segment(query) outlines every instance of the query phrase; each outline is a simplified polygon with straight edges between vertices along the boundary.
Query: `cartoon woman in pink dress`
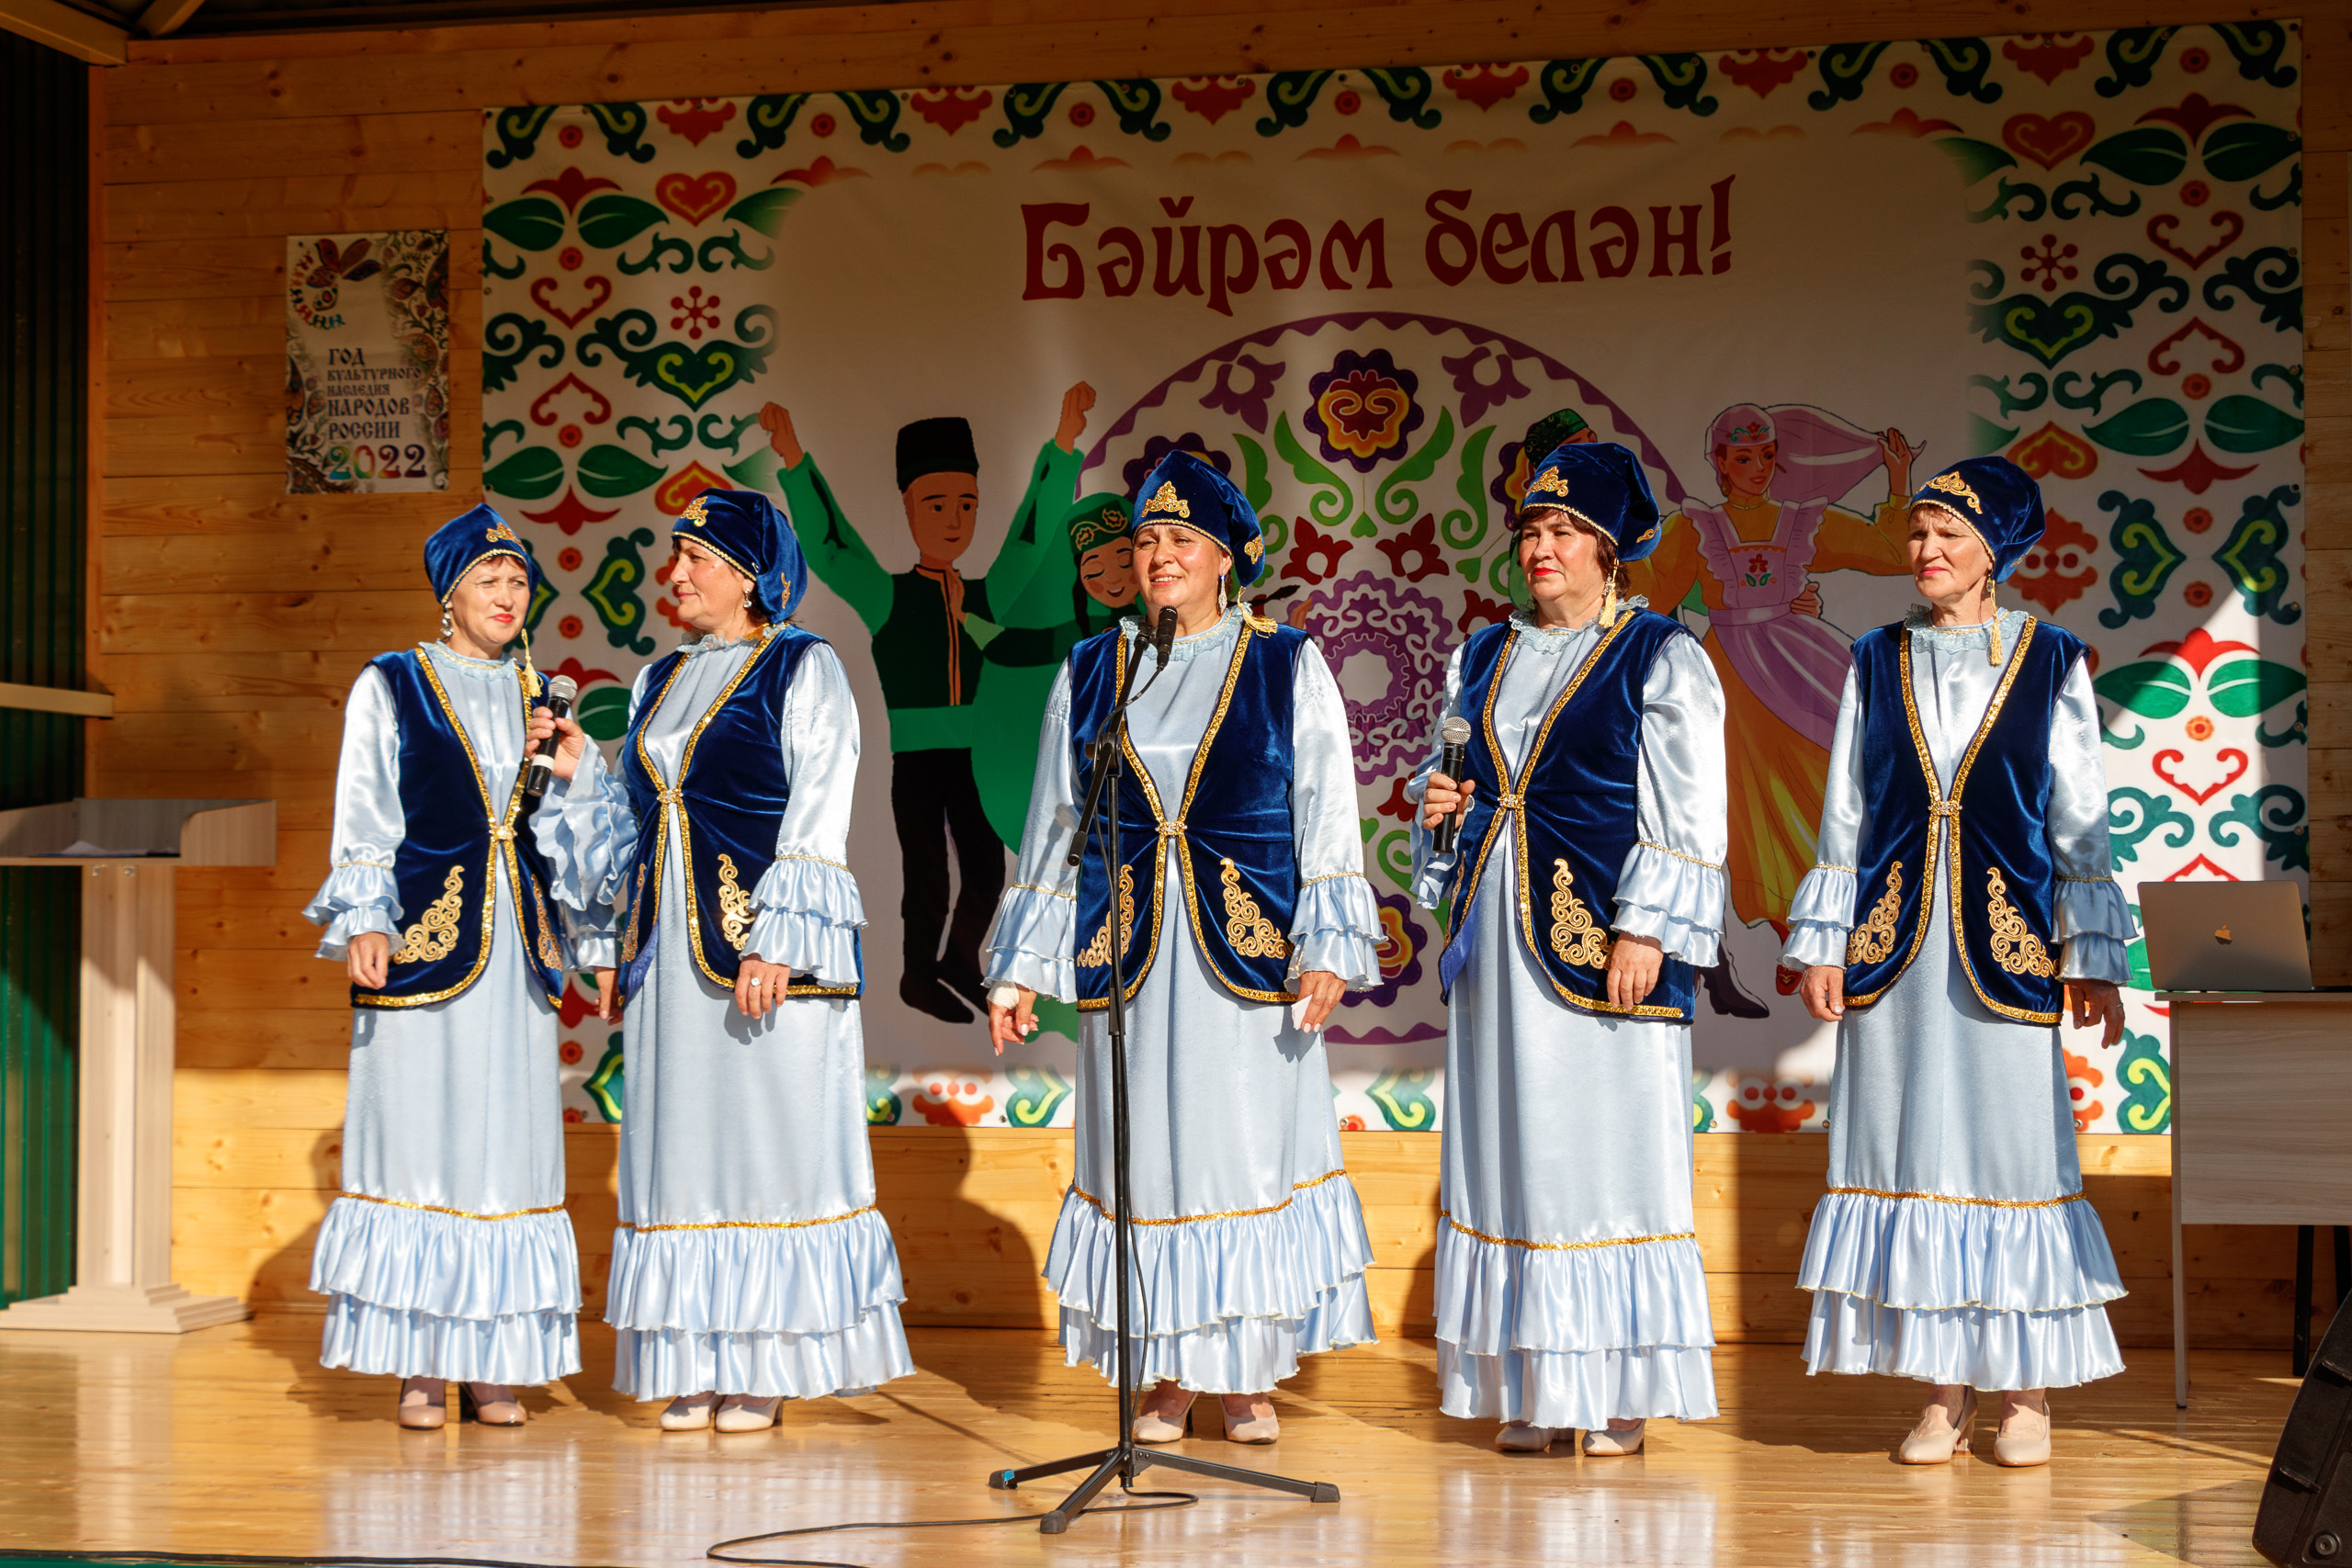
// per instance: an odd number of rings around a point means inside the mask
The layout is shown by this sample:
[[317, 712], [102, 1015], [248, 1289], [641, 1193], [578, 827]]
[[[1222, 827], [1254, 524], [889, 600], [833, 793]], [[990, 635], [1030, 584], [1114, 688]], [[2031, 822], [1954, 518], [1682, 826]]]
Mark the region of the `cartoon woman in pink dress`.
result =
[[[1814, 407], [1739, 404], [1716, 416], [1705, 446], [1724, 499], [1712, 503], [1682, 497], [1655, 555], [1626, 569], [1630, 588], [1669, 614], [1697, 586], [1710, 626], [1702, 643], [1725, 690], [1730, 818], [1728, 876], [1733, 908], [1745, 924], [1770, 919], [1783, 935], [1791, 898], [1814, 861], [1830, 747], [1850, 657], [1849, 638], [1823, 623], [1815, 571], [1854, 570], [1883, 576], [1905, 576], [1910, 470], [1917, 451], [1898, 430], [1868, 433]], [[1876, 468], [1885, 471], [1888, 497], [1868, 516], [1833, 505]]]

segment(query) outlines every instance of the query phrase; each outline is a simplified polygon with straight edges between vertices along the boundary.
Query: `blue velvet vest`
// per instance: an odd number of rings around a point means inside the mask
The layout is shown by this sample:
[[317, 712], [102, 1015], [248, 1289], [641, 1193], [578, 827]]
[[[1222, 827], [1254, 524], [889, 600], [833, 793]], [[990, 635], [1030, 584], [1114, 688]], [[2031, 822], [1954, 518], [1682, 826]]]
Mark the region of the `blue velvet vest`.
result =
[[[383, 654], [371, 661], [391, 693], [399, 732], [399, 788], [405, 830], [392, 865], [401, 908], [411, 921], [395, 944], [382, 990], [351, 989], [354, 1006], [399, 1008], [427, 1005], [461, 995], [481, 976], [492, 950], [495, 903], [492, 886], [503, 861], [525, 953], [552, 1004], [560, 1001], [567, 960], [547, 897], [550, 875], [522, 807], [521, 773], [505, 800], [492, 803], [485, 775], [427, 657], [417, 649]], [[528, 716], [518, 671], [515, 694], [518, 714]]]
[[[1130, 745], [1125, 750], [1117, 799], [1127, 919], [1120, 935], [1127, 998], [1132, 998], [1156, 959], [1164, 897], [1165, 837], [1177, 839], [1183, 896], [1197, 942], [1214, 976], [1233, 995], [1250, 1001], [1286, 1004], [1297, 997], [1289, 986], [1290, 932], [1301, 886], [1291, 814], [1295, 671], [1307, 634], [1252, 616], [1240, 628], [1226, 673], [1223, 699], [1198, 747], [1182, 798], [1170, 811]], [[1131, 653], [1124, 626], [1079, 643], [1073, 652], [1070, 726], [1078, 795], [1084, 798], [1093, 773], [1085, 749], [1115, 703]], [[1111, 888], [1099, 840], [1090, 835], [1081, 866], [1077, 915], [1083, 945], [1076, 956], [1080, 1010], [1107, 1008], [1111, 976]]]
[[1847, 1004], [1865, 1008], [1887, 993], [1916, 956], [1926, 938], [1935, 885], [1941, 874], [1962, 970], [1979, 999], [1996, 1014], [2025, 1023], [2055, 1024], [2063, 1008], [2053, 918], [2056, 871], [2046, 833], [2051, 717], [2066, 676], [2086, 648], [2060, 626], [2028, 618], [1982, 721], [1945, 795], [1916, 710], [1909, 631], [1900, 625], [1871, 630], [1853, 644], [1855, 677], [1864, 716], [1860, 739], [1865, 794], [1872, 818], [1859, 856], [1856, 920], [1848, 942]]
[[[654, 956], [671, 799], [676, 798], [681, 829], [677, 843], [688, 902], [684, 921], [695, 964], [707, 979], [732, 988], [753, 922], [752, 894], [775, 858], [778, 827], [792, 793], [779, 745], [786, 696], [801, 657], [823, 639], [789, 625], [772, 629], [689, 735], [675, 788], [661, 777], [642, 739], [686, 662], [682, 649], [656, 662], [646, 678], [651, 695], [636, 716], [622, 750], [620, 771], [639, 828], [636, 847], [623, 877], [628, 913], [621, 943], [624, 996], [635, 996]], [[790, 996], [856, 997], [861, 986], [829, 987], [796, 973], [786, 989]]]
[[[1618, 877], [1638, 839], [1639, 763], [1645, 681], [1668, 639], [1689, 635], [1677, 620], [1645, 609], [1626, 613], [1601, 635], [1547, 713], [1515, 780], [1505, 780], [1493, 708], [1519, 629], [1508, 624], [1482, 628], [1464, 646], [1461, 712], [1476, 716], [1466, 770], [1476, 784], [1460, 838], [1459, 859], [1449, 894], [1455, 928], [1440, 971], [1448, 990], [1457, 964], [1451, 946], [1461, 940], [1507, 814], [1517, 816], [1520, 934], [1566, 1006], [1599, 1015], [1690, 1021], [1696, 977], [1687, 962], [1667, 956], [1655, 988], [1629, 1012], [1609, 1003], [1606, 983]], [[1548, 893], [1547, 921], [1538, 922], [1533, 901], [1537, 893]]]

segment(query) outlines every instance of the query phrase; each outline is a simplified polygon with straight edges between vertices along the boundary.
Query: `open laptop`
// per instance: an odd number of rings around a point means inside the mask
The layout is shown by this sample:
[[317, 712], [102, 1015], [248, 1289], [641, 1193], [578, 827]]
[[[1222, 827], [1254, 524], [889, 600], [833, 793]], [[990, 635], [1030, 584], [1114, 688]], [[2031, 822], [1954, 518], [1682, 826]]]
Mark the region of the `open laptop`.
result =
[[2313, 990], [2301, 886], [2290, 881], [2214, 881], [2143, 882], [2138, 888], [2152, 983], [2155, 991], [2192, 990], [2276, 992]]

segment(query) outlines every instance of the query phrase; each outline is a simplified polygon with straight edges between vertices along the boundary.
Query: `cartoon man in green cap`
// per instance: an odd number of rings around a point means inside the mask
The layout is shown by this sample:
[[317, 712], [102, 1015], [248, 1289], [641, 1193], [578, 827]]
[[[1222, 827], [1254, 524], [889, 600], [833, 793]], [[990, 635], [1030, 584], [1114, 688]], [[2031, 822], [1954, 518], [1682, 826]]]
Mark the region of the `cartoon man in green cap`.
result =
[[[1002, 547], [982, 580], [969, 582], [956, 568], [976, 533], [978, 463], [969, 423], [956, 417], [922, 419], [899, 429], [895, 475], [918, 559], [909, 571], [887, 571], [844, 515], [819, 468], [799, 445], [788, 410], [769, 402], [760, 415], [781, 467], [776, 478], [809, 565], [817, 578], [851, 605], [865, 625], [891, 725], [891, 811], [902, 854], [902, 1002], [950, 1023], [966, 1023], [986, 1005], [978, 953], [1004, 881], [1004, 841], [989, 824], [974, 774], [983, 648], [1003, 630], [991, 606], [1013, 604], [1066, 547], [1052, 522], [1074, 495], [1080, 461], [1076, 450], [1095, 395], [1083, 381], [1065, 393], [1055, 439], [1041, 449]], [[956, 882], [951, 904], [951, 846]], [[1034, 742], [1018, 744], [1033, 759]]]

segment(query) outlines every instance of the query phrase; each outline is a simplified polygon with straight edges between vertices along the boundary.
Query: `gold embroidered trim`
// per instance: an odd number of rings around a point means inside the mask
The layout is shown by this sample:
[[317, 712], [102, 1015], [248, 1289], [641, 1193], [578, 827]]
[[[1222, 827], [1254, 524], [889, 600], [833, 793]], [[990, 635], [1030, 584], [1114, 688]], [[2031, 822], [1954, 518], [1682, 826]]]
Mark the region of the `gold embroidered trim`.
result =
[[498, 1222], [516, 1218], [565, 1212], [565, 1205], [560, 1204], [493, 1213], [479, 1213], [450, 1207], [415, 1202], [345, 1190], [338, 1193], [340, 1199], [441, 1214], [481, 1222]]
[[1848, 966], [1882, 962], [1891, 954], [1894, 944], [1901, 898], [1903, 861], [1898, 859], [1890, 863], [1885, 894], [1874, 904], [1867, 919], [1849, 933], [1847, 953]]
[[1075, 902], [1075, 894], [1037, 885], [1024, 884], [1015, 884], [1011, 890], [1023, 891], [1030, 891]]
[[1464, 1224], [1448, 1211], [1441, 1211], [1439, 1217], [1456, 1232], [1483, 1242], [1533, 1250], [1582, 1250], [1690, 1240], [1696, 1241], [1696, 1231], [1620, 1238], [1607, 1238], [1577, 1242], [1539, 1242], [1487, 1234]]
[[2004, 1200], [1953, 1196], [1924, 1191], [1895, 1191], [1857, 1187], [1830, 1187], [1826, 1190], [1829, 1195], [1856, 1195], [1899, 1201], [1927, 1201], [1962, 1205], [2023, 1209], [2051, 1207], [2085, 1201], [2085, 1194], [2080, 1192], [2047, 1200]]
[[541, 888], [535, 880], [530, 889], [539, 925], [537, 942], [537, 955], [544, 965], [560, 970], [563, 967], [565, 955], [556, 935], [556, 926], [551, 917]]
[[[1123, 923], [1119, 952], [1124, 953], [1131, 947], [1136, 917], [1134, 871], [1132, 866], [1122, 866], [1120, 872], [1120, 901], [1124, 906], [1126, 918]], [[1089, 945], [1078, 954], [1075, 962], [1080, 966], [1103, 966], [1111, 962], [1111, 914], [1107, 909], [1103, 924]]]
[[876, 1210], [879, 1204], [870, 1204], [842, 1213], [812, 1220], [773, 1222], [733, 1221], [659, 1224], [640, 1224], [622, 1221], [620, 1227], [639, 1234], [662, 1232], [737, 1229], [785, 1230], [820, 1226], [844, 1222]]
[[2096, 876], [2077, 876], [2061, 874], [2055, 879], [2063, 883], [2098, 885], [2112, 883], [2115, 879], [2111, 874]]
[[722, 852], [718, 857], [718, 897], [720, 905], [722, 936], [737, 953], [742, 952], [753, 920], [752, 897], [741, 887], [737, 869], [731, 854]]
[[2044, 945], [2031, 931], [2023, 916], [2006, 897], [2006, 879], [2001, 870], [1996, 866], [1988, 868], [1987, 887], [1988, 899], [1989, 949], [1994, 961], [2007, 973], [2048, 978], [2055, 976], [2056, 966]]
[[1858, 867], [1817, 862], [1813, 869], [1818, 871], [1835, 871], [1859, 875]]
[[1145, 510], [1145, 521], [1157, 513], [1165, 513], [1189, 521], [1191, 509], [1188, 502], [1180, 497], [1171, 480], [1164, 480], [1162, 485], [1147, 504]]
[[[1297, 1193], [1346, 1176], [1344, 1168], [1295, 1184], [1292, 1196], [1275, 1204], [1263, 1207], [1166, 1218], [1148, 1218], [1131, 1217], [1131, 1224], [1140, 1226], [1168, 1226], [1231, 1218], [1250, 1217], [1280, 1212], [1290, 1206]], [[1072, 1184], [1070, 1193], [1094, 1208], [1106, 1218], [1114, 1217], [1110, 1209], [1102, 1201]]]
[[1724, 868], [1722, 863], [1708, 862], [1651, 840], [1637, 840], [1638, 845], [1703, 868], [1720, 871]]
[[1972, 510], [1981, 513], [1983, 510], [1981, 501], [1970, 486], [1956, 473], [1947, 472], [1939, 475], [1928, 480], [1926, 488], [1963, 498], [1968, 503]]
[[395, 863], [384, 861], [364, 860], [351, 860], [335, 863], [331, 869], [336, 870], [359, 867], [384, 869], [390, 870], [395, 868]]
[[773, 864], [787, 862], [803, 862], [829, 866], [847, 872], [850, 868], [844, 863], [818, 855], [794, 853], [775, 855]]
[[445, 879], [443, 894], [427, 908], [420, 920], [404, 931], [400, 946], [390, 954], [390, 963], [408, 964], [437, 962], [449, 956], [457, 946], [458, 918], [462, 903], [463, 868], [452, 865]]
[[639, 935], [639, 918], [643, 905], [644, 887], [648, 872], [647, 863], [639, 862], [635, 889], [631, 892], [629, 919], [623, 934], [620, 955], [621, 966], [625, 969], [633, 964], [638, 953]]
[[1573, 891], [1573, 875], [1566, 859], [1555, 859], [1550, 908], [1554, 922], [1548, 934], [1551, 949], [1563, 963], [1597, 969], [1606, 968], [1612, 944], [1607, 931], [1595, 923], [1589, 909]]
[[1226, 931], [1227, 939], [1238, 957], [1288, 957], [1291, 950], [1286, 937], [1263, 916], [1256, 900], [1241, 887], [1238, 870], [1231, 858], [1221, 859], [1220, 879], [1227, 919]]
[[1358, 872], [1345, 872], [1304, 878], [1301, 883], [1301, 888], [1331, 880], [1351, 879], [1364, 880], [1364, 874]]

